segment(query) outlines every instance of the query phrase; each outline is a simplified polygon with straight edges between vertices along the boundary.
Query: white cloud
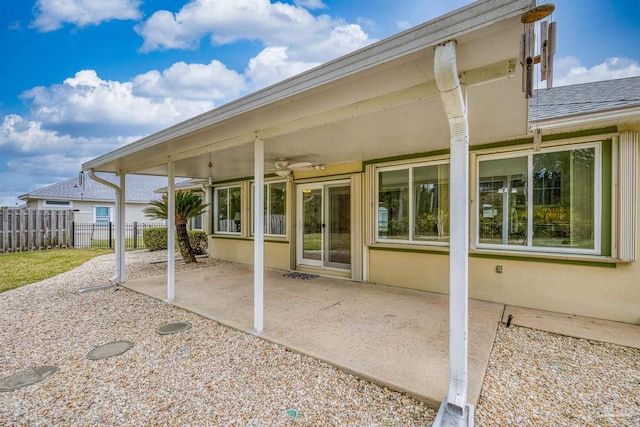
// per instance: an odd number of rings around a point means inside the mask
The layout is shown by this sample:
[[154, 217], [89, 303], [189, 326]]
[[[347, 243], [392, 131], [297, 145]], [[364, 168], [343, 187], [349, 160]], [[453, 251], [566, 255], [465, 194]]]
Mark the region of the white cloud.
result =
[[6, 115], [0, 127], [0, 145], [3, 153], [10, 153], [21, 156], [43, 156], [49, 153], [66, 154], [72, 157], [83, 156], [96, 156], [109, 149], [113, 149], [132, 141], [136, 136], [125, 137], [121, 136], [114, 136], [103, 138], [81, 136], [77, 137], [67, 134], [62, 134], [56, 131], [44, 128], [42, 122], [26, 119], [19, 115]]
[[23, 203], [16, 196], [41, 187], [73, 176], [80, 168], [83, 162], [133, 141], [136, 137], [112, 137], [104, 138], [76, 137], [51, 130], [45, 129], [42, 122], [28, 120], [18, 115], [9, 115], [4, 117], [0, 127], [0, 180], [3, 184], [0, 190], [0, 206], [13, 206]]
[[286, 47], [270, 47], [265, 49], [249, 61], [249, 65], [245, 73], [250, 80], [254, 89], [258, 89], [264, 87], [300, 73], [315, 66], [319, 65], [319, 63], [293, 61], [289, 59]]
[[246, 83], [244, 77], [235, 71], [229, 69], [219, 61], [214, 60], [207, 64], [188, 64], [184, 62], [175, 63], [167, 69], [161, 72], [154, 70], [136, 76], [133, 80], [133, 88], [134, 94], [153, 98], [168, 97], [197, 100], [218, 101], [226, 101], [237, 98], [241, 92], [246, 89]]
[[38, 0], [34, 8], [35, 18], [31, 25], [41, 31], [45, 32], [57, 30], [62, 27], [63, 23], [70, 23], [82, 27], [89, 25], [97, 25], [104, 21], [116, 19], [121, 20], [136, 20], [141, 18], [141, 14], [138, 8], [141, 2], [140, 0]]
[[412, 26], [410, 22], [403, 20], [396, 23], [397, 27], [401, 30], [405, 30], [411, 28]]
[[322, 0], [294, 0], [294, 3], [298, 6], [303, 7], [307, 9], [313, 10], [314, 9], [322, 9], [327, 8], [327, 5], [322, 2]]
[[[144, 39], [142, 51], [173, 48], [184, 49], [196, 48], [202, 37], [209, 35], [213, 44], [223, 44], [241, 40], [258, 40], [268, 47], [284, 46], [289, 48], [289, 57], [298, 60], [297, 55], [314, 55], [314, 61], [323, 62], [363, 46], [371, 42], [358, 25], [348, 25], [327, 15], [314, 16], [306, 9], [299, 6], [266, 0], [237, 0], [232, 2], [223, 0], [193, 0], [175, 14], [164, 10], [156, 12], [145, 21], [136, 26], [136, 30]], [[327, 49], [327, 38], [337, 42], [331, 49]], [[316, 51], [318, 46], [324, 47], [320, 53]]]
[[[153, 98], [134, 95], [134, 83], [103, 80], [92, 70], [84, 70], [76, 73], [74, 77], [64, 80], [63, 84], [46, 87], [36, 87], [23, 93], [22, 98], [31, 100], [31, 113], [34, 119], [43, 122], [54, 129], [66, 129], [66, 133], [73, 133], [72, 127], [77, 126], [84, 134], [103, 135], [127, 135], [151, 132], [191, 117], [213, 108], [213, 101], [185, 99], [176, 97]], [[147, 93], [154, 88], [146, 86]]]
[[[196, 48], [203, 37], [209, 36], [212, 44], [225, 44], [243, 40], [258, 41], [266, 47], [250, 61], [244, 75], [249, 79], [249, 88], [254, 90], [279, 81], [362, 47], [373, 42], [358, 24], [350, 24], [326, 15], [314, 16], [305, 8], [318, 7], [325, 3], [315, 0], [298, 1], [295, 5], [265, 0], [192, 0], [175, 14], [162, 10], [155, 13], [145, 21], [135, 27], [144, 40], [141, 50], [148, 51], [159, 49], [187, 49]], [[168, 75], [162, 85], [156, 85], [155, 81], [161, 76], [150, 74], [142, 77], [136, 82], [141, 91], [148, 87], [160, 90], [160, 86], [175, 89]]]
[[627, 77], [640, 76], [640, 63], [632, 59], [615, 57], [607, 59], [602, 63], [589, 68], [583, 66], [578, 58], [567, 56], [568, 57], [556, 58], [554, 65], [554, 86], [560, 86], [583, 83], [623, 78]]
[[10, 150], [25, 153], [36, 153], [42, 150], [47, 151], [58, 151], [70, 148], [73, 143], [73, 139], [68, 136], [59, 136], [56, 132], [42, 129], [42, 123], [40, 122], [27, 120], [18, 115], [9, 115], [4, 117], [0, 130], [0, 146], [5, 150]]

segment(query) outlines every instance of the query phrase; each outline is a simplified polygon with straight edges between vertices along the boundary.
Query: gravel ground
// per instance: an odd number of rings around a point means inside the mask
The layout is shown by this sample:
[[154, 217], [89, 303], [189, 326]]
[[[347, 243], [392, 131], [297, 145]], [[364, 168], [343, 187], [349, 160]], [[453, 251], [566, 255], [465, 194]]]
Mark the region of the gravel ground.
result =
[[[0, 425], [207, 425], [341, 425], [431, 425], [435, 412], [422, 403], [404, 395], [369, 383], [319, 361], [287, 351], [282, 347], [234, 330], [157, 300], [125, 289], [110, 289], [81, 294], [76, 293], [79, 288], [105, 283], [112, 274], [113, 254], [92, 259], [77, 269], [43, 281], [0, 294], [0, 311], [3, 315], [0, 330], [0, 379], [33, 365], [56, 365], [60, 371], [40, 383], [10, 392], [0, 393]], [[167, 264], [150, 262], [166, 259], [166, 252], [140, 252], [127, 253], [127, 273], [130, 278], [165, 273]], [[98, 361], [87, 360], [85, 355], [96, 346], [118, 340], [134, 341], [134, 347], [123, 355]], [[157, 326], [172, 321], [188, 321], [194, 325], [189, 331], [173, 335], [161, 336], [155, 333]], [[216, 260], [201, 260], [195, 268], [215, 265]], [[286, 411], [293, 408], [299, 411], [294, 420]], [[178, 263], [176, 270], [194, 267]]]
[[[112, 274], [113, 254], [94, 259], [77, 269], [43, 281], [0, 294], [0, 379], [33, 365], [56, 365], [61, 370], [41, 383], [0, 395], [0, 425], [364, 425], [395, 426], [432, 425], [435, 412], [419, 401], [359, 379], [323, 363], [213, 322], [165, 303], [125, 289], [113, 289], [77, 294], [77, 288], [105, 283]], [[500, 326], [475, 416], [476, 426], [640, 426], [640, 350], [560, 336], [525, 328]], [[127, 275], [132, 278], [166, 273], [166, 252], [139, 252], [127, 253]], [[136, 343], [128, 353], [109, 359], [90, 361], [85, 357], [95, 346], [122, 339]], [[170, 321], [188, 321], [194, 325], [188, 332], [165, 336], [156, 335], [155, 328]], [[219, 261], [206, 259], [195, 265], [177, 264], [177, 271], [212, 266]], [[293, 407], [299, 411], [295, 419], [285, 413]]]
[[476, 426], [640, 426], [640, 350], [616, 345], [568, 337], [531, 329], [513, 326], [509, 328], [500, 325], [493, 348], [476, 412]]

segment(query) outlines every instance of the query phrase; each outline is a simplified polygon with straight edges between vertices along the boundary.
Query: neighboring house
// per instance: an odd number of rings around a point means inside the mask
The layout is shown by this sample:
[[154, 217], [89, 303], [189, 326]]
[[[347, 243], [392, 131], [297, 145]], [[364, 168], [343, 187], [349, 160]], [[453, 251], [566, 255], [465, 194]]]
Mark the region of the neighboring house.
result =
[[[25, 201], [28, 209], [35, 210], [61, 209], [74, 211], [74, 221], [78, 223], [108, 223], [114, 221], [115, 193], [113, 189], [91, 179], [88, 174], [84, 174], [82, 183], [76, 178], [66, 180], [34, 191], [20, 196], [21, 200]], [[138, 222], [152, 222], [149, 218], [144, 216], [143, 209], [149, 206], [150, 201], [160, 197], [153, 191], [161, 186], [166, 186], [168, 178], [160, 176], [141, 175], [131, 174], [126, 177], [127, 182], [125, 218], [125, 222], [129, 223]], [[113, 183], [119, 183], [119, 178], [113, 173], [98, 172], [97, 176]]]
[[[264, 220], [264, 263], [269, 267], [324, 274], [362, 281], [448, 294], [450, 275], [450, 239], [462, 237], [468, 241], [469, 297], [477, 299], [632, 323], [640, 323], [640, 266], [637, 260], [638, 228], [638, 137], [640, 117], [638, 78], [557, 88], [536, 94], [529, 105], [522, 92], [519, 46], [523, 26], [519, 17], [532, 5], [532, 1], [480, 1], [196, 117], [85, 163], [83, 170], [188, 176], [211, 182], [212, 214], [209, 255], [247, 264], [254, 262], [255, 217]], [[451, 148], [464, 143], [467, 128], [469, 145], [468, 176], [452, 164]], [[462, 194], [469, 220], [452, 222], [449, 200]], [[255, 213], [254, 182], [260, 183], [265, 162], [264, 211]], [[467, 250], [451, 254], [464, 268]]]

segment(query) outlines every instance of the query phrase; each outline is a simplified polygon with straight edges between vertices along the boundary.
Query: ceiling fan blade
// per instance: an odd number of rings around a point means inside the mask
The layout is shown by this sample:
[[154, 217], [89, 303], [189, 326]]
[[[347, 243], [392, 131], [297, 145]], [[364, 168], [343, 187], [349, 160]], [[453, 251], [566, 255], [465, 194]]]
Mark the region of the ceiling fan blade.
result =
[[313, 163], [309, 162], [296, 162], [298, 163], [293, 163], [288, 165], [287, 168], [291, 170], [297, 170], [304, 169], [313, 168]]

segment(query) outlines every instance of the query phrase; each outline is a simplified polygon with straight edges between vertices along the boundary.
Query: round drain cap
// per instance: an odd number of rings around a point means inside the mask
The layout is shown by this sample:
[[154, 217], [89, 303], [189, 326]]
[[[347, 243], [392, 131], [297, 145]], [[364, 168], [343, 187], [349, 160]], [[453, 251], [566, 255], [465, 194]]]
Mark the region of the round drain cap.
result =
[[11, 391], [30, 385], [40, 382], [57, 372], [58, 368], [54, 366], [44, 365], [45, 366], [31, 367], [0, 380], [0, 392], [6, 392]]
[[117, 341], [98, 346], [93, 349], [93, 350], [88, 353], [86, 357], [91, 360], [96, 360], [108, 358], [116, 356], [122, 354], [127, 351], [133, 347], [133, 343], [129, 341]]
[[156, 332], [161, 335], [167, 335], [185, 331], [190, 329], [192, 326], [192, 324], [188, 322], [174, 322], [172, 323], [168, 323], [161, 326], [156, 329]]

